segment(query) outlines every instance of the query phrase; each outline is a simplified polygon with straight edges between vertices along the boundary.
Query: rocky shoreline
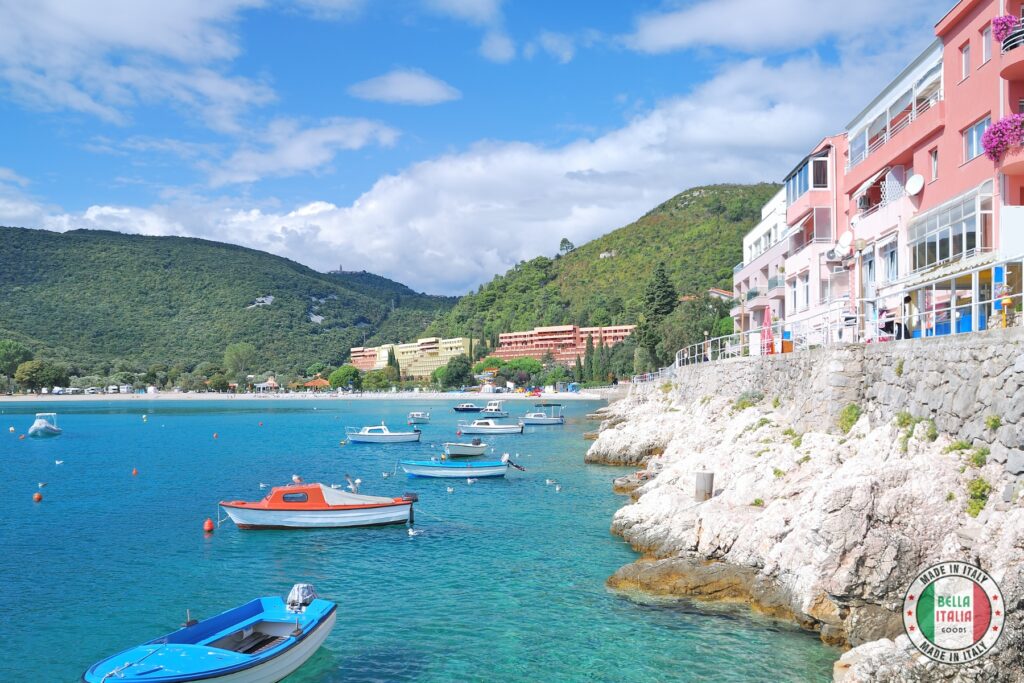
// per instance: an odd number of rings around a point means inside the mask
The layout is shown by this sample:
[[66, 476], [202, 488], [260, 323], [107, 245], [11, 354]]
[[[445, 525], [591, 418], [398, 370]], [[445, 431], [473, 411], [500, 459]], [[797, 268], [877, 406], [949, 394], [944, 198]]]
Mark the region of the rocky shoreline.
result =
[[[784, 397], [695, 395], [676, 384], [636, 387], [628, 397], [604, 409], [598, 437], [587, 452], [586, 462], [640, 466], [638, 474], [615, 481], [616, 490], [630, 495], [632, 500], [615, 514], [611, 528], [644, 557], [616, 572], [607, 582], [613, 588], [695, 599], [743, 603], [761, 613], [789, 621], [819, 633], [824, 642], [847, 649], [835, 667], [835, 681], [1024, 681], [1022, 606], [1024, 599], [1024, 508], [1019, 503], [1020, 485], [985, 449], [938, 433], [933, 422], [902, 415], [884, 422], [866, 410], [844, 435], [841, 429], [797, 432]], [[982, 566], [999, 582], [1006, 602], [1005, 632], [995, 650], [975, 663], [956, 667], [937, 664], [920, 656], [904, 634], [901, 611], [906, 588], [919, 570], [936, 562], [957, 559]], [[714, 471], [714, 495], [708, 501], [695, 500], [695, 471]], [[976, 479], [992, 487], [985, 502], [978, 502]]]

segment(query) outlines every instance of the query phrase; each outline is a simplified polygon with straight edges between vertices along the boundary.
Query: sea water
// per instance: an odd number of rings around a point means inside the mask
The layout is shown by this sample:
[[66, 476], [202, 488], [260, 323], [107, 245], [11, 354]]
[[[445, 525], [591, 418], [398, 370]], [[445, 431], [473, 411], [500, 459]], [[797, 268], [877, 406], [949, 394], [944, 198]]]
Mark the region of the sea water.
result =
[[[498, 457], [507, 451], [527, 472], [511, 470], [506, 478], [475, 482], [406, 478], [395, 466], [400, 458], [429, 458], [456, 435], [455, 402], [329, 400], [146, 401], [0, 404], [0, 458], [4, 496], [0, 496], [0, 575], [6, 615], [0, 622], [0, 681], [75, 681], [92, 662], [177, 628], [187, 616], [205, 618], [258, 596], [285, 595], [294, 582], [312, 582], [321, 596], [339, 604], [337, 624], [324, 646], [288, 682], [431, 681], [828, 681], [837, 653], [810, 634], [737, 608], [716, 608], [684, 601], [649, 601], [608, 591], [605, 579], [638, 556], [609, 530], [611, 516], [627, 500], [611, 493], [611, 480], [625, 470], [583, 464], [583, 432], [596, 426], [583, 417], [599, 403], [568, 402], [565, 426], [527, 427], [525, 434], [484, 437]], [[201, 528], [220, 500], [257, 500], [267, 493], [259, 484], [282, 485], [299, 473], [306, 481], [344, 484], [346, 473], [362, 479], [361, 494], [396, 496], [410, 490], [419, 494], [413, 537], [404, 526], [310, 531], [241, 531], [228, 521], [209, 536]], [[432, 412], [421, 443], [340, 445], [346, 427], [385, 423], [400, 429], [410, 409]], [[64, 434], [56, 438], [19, 440], [37, 411], [57, 410]], [[529, 407], [527, 402], [508, 402], [514, 417]], [[44, 502], [31, 502], [38, 490]]]

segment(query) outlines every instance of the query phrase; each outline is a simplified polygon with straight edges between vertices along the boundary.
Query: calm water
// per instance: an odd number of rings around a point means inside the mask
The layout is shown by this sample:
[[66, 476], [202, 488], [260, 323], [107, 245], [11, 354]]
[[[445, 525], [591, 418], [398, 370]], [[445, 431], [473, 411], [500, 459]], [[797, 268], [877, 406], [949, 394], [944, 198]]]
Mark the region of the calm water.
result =
[[[636, 555], [608, 530], [612, 514], [624, 501], [610, 492], [610, 480], [620, 470], [582, 465], [584, 415], [598, 404], [571, 403], [565, 427], [530, 427], [526, 435], [491, 437], [498, 451], [516, 452], [528, 471], [470, 485], [428, 480], [382, 477], [402, 456], [430, 456], [433, 445], [453, 438], [457, 416], [447, 403], [328, 401], [158, 403], [0, 404], [0, 456], [4, 494], [0, 499], [0, 574], [9, 616], [0, 621], [0, 635], [10, 656], [0, 659], [0, 680], [74, 681], [92, 661], [178, 627], [187, 609], [206, 617], [259, 595], [284, 594], [294, 582], [307, 581], [340, 605], [338, 624], [323, 648], [288, 682], [427, 681], [827, 681], [838, 653], [808, 634], [734, 609], [698, 609], [684, 602], [645, 604], [606, 591], [604, 579]], [[363, 493], [385, 495], [417, 491], [416, 526], [423, 533], [410, 539], [404, 527], [341, 530], [241, 532], [228, 523], [206, 538], [200, 527], [220, 499], [259, 499], [259, 483], [284, 484], [297, 472], [308, 481], [343, 482], [346, 471], [363, 479]], [[432, 409], [422, 444], [338, 446], [345, 425], [402, 424], [409, 409]], [[36, 410], [58, 410], [65, 434], [57, 439], [19, 441], [6, 427], [26, 431]], [[38, 482], [48, 482], [41, 505], [30, 501]], [[564, 484], [560, 493], [543, 483], [547, 477]], [[511, 403], [513, 415], [527, 404]]]

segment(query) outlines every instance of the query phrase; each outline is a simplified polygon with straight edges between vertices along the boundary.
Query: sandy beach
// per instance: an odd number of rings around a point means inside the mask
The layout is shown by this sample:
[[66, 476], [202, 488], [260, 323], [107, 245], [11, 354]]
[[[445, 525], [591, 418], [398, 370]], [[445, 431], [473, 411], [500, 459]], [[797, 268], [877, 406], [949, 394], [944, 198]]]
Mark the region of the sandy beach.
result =
[[521, 394], [485, 394], [466, 392], [364, 392], [349, 394], [339, 394], [331, 392], [247, 394], [205, 393], [186, 393], [164, 392], [141, 394], [98, 394], [84, 395], [23, 394], [0, 396], [0, 403], [38, 403], [43, 402], [56, 404], [66, 402], [131, 402], [142, 403], [158, 401], [222, 401], [323, 400], [377, 400], [474, 402], [481, 404], [491, 400], [534, 402], [550, 401], [557, 402], [615, 399], [620, 398], [628, 392], [628, 385], [617, 387], [589, 390], [577, 393], [564, 392], [543, 394], [540, 398]]

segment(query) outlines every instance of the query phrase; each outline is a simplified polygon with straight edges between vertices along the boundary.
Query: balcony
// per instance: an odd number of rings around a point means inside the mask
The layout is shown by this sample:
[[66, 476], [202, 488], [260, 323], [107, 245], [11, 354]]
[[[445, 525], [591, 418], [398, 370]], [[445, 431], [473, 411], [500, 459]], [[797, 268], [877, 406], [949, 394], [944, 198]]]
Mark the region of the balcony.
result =
[[1000, 76], [1007, 81], [1024, 80], [1024, 44], [1024, 25], [1017, 28], [1002, 41], [1001, 67]]
[[1007, 175], [1012, 176], [1024, 175], [1024, 147], [1018, 146], [1011, 146], [1002, 157], [999, 163], [999, 168], [1001, 172]]
[[733, 271], [734, 275], [742, 270], [744, 266], [744, 262], [740, 262], [734, 266]]
[[[892, 165], [922, 140], [944, 127], [945, 121], [945, 102], [941, 93], [937, 93], [918, 103], [899, 120], [894, 119], [890, 126], [880, 132], [876, 138], [871, 141], [863, 152], [851, 157], [847, 165], [847, 174], [845, 182], [847, 187], [857, 187], [870, 178], [872, 174], [888, 165]], [[870, 159], [872, 163], [862, 163]]]
[[783, 276], [780, 275], [769, 278], [767, 288], [767, 294], [770, 299], [785, 299], [785, 280]]

